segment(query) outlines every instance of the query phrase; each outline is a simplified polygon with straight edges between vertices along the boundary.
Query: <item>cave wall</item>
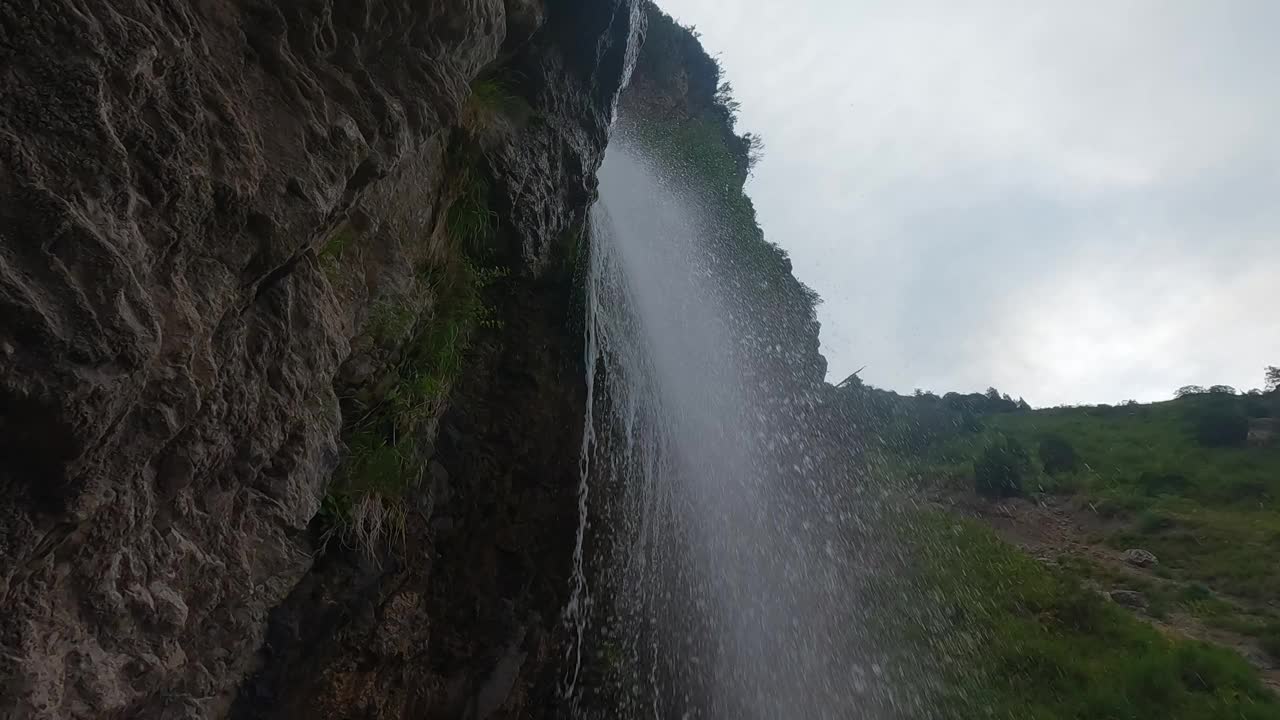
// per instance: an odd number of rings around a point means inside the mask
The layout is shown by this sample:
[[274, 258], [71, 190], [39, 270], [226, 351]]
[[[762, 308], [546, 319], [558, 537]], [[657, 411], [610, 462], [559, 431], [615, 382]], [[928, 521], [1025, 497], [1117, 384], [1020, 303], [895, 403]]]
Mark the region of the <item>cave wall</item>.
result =
[[[589, 201], [614, 102], [643, 22], [631, 0], [539, 0], [220, 2], [0, 2], [0, 306], [0, 715], [20, 717], [459, 717], [522, 716], [552, 704], [558, 604], [567, 588], [581, 403], [576, 388], [580, 340], [569, 323], [571, 253]], [[344, 457], [342, 392], [375, 380], [381, 356], [370, 347], [368, 326], [378, 304], [405, 295], [411, 263], [448, 251], [447, 214], [458, 195], [453, 178], [463, 149], [477, 155], [497, 221], [490, 254], [509, 272], [486, 293], [498, 320], [478, 332], [467, 367], [438, 411], [425, 485], [400, 534], [373, 549], [321, 548], [314, 520]], [[522, 116], [492, 132], [467, 120], [474, 81], [504, 71]], [[323, 251], [344, 228], [355, 226], [363, 245], [335, 268]]]

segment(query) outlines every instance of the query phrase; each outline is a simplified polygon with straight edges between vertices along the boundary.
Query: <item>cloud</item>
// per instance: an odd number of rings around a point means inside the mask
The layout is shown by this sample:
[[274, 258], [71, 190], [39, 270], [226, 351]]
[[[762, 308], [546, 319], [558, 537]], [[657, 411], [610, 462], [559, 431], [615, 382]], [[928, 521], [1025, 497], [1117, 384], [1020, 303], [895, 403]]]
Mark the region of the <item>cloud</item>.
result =
[[1270, 32], [1280, 24], [1280, 3], [1149, 0], [1109, 3], [943, 2], [746, 1], [727, 6], [717, 0], [666, 0], [664, 9], [698, 28], [709, 51], [718, 54], [743, 106], [741, 129], [762, 133], [769, 148], [749, 187], [768, 237], [790, 250], [798, 275], [822, 295], [823, 346], [835, 378], [867, 365], [863, 378], [894, 389], [977, 390], [992, 384], [1039, 404], [1164, 399], [1181, 383], [1259, 385], [1263, 364], [1280, 362], [1280, 339], [1268, 269], [1280, 267], [1280, 92], [1272, 76], [1280, 56]]

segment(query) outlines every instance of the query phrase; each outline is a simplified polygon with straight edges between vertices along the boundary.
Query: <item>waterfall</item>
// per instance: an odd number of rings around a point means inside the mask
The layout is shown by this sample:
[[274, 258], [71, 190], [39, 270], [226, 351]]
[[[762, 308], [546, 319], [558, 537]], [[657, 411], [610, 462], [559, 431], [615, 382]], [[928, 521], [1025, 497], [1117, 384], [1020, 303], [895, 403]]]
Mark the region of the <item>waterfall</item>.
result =
[[800, 378], [794, 350], [774, 341], [765, 289], [744, 281], [732, 252], [715, 241], [718, 221], [643, 156], [615, 141], [600, 171], [601, 196], [593, 211], [586, 303], [587, 426], [582, 446], [579, 533], [574, 555], [574, 584], [565, 617], [573, 636], [563, 689], [577, 718], [805, 718], [888, 717], [903, 714], [917, 694], [902, 693], [903, 658], [895, 656], [885, 629], [885, 603], [874, 599], [900, 563], [876, 536], [883, 533], [881, 499], [856, 477], [843, 447], [813, 430], [824, 422], [820, 392]]

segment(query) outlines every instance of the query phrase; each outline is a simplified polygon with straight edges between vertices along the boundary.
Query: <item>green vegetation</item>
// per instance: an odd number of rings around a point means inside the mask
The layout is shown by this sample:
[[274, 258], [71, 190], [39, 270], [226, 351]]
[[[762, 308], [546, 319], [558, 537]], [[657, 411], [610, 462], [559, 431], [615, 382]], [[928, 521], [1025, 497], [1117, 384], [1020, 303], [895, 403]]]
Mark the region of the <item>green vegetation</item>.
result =
[[1040, 440], [1038, 454], [1045, 472], [1051, 475], [1059, 475], [1078, 471], [1081, 466], [1080, 459], [1074, 448], [1067, 439], [1059, 435], [1050, 433], [1043, 436]]
[[321, 268], [331, 282], [336, 282], [341, 275], [344, 262], [344, 257], [357, 238], [357, 233], [350, 223], [344, 223], [335, 230], [321, 247], [317, 254]]
[[[481, 267], [472, 259], [486, 255], [496, 229], [496, 215], [489, 208], [490, 187], [481, 169], [478, 149], [464, 149], [454, 176], [455, 196], [444, 217], [445, 251], [422, 261], [408, 290], [386, 295], [372, 306], [364, 327], [376, 355], [389, 361], [356, 392], [343, 398], [345, 454], [321, 508], [320, 519], [326, 541], [335, 537], [348, 546], [372, 552], [382, 538], [403, 535], [409, 496], [419, 484], [429, 448], [423, 446], [454, 382], [463, 370], [469, 345], [477, 328], [496, 328], [500, 323], [484, 299], [491, 286], [508, 276], [505, 268]], [[345, 223], [318, 254], [331, 278], [344, 270], [343, 260], [357, 235]]]
[[1015, 438], [1003, 437], [994, 440], [986, 446], [974, 463], [975, 491], [980, 495], [990, 498], [997, 498], [1017, 496], [1023, 494], [1023, 478], [1030, 472], [1031, 460], [1025, 448]]
[[470, 337], [474, 328], [493, 323], [492, 310], [481, 300], [484, 289], [496, 280], [506, 276], [505, 270], [477, 268], [464, 260], [447, 272], [420, 272], [414, 298], [430, 298], [421, 309], [408, 304], [378, 306], [368, 327], [377, 344], [399, 348], [399, 361], [365, 394], [347, 399], [348, 422], [344, 432], [348, 452], [321, 509], [329, 535], [338, 534], [345, 543], [370, 550], [382, 536], [398, 536], [404, 528], [406, 494], [418, 486], [426, 458], [421, 455], [419, 445], [454, 381], [461, 374]]
[[974, 523], [934, 515], [923, 519], [914, 528], [927, 590], [947, 600], [952, 625], [976, 639], [976, 647], [941, 658], [949, 689], [939, 705], [949, 717], [1051, 720], [1170, 718], [1214, 720], [1224, 718], [1261, 719], [1280, 717], [1280, 703], [1262, 687], [1255, 671], [1235, 653], [1202, 643], [1169, 638], [1083, 587], [1072, 575], [1047, 568], [996, 538], [991, 531]]
[[[1242, 399], [1233, 396], [1195, 395], [1165, 403], [1117, 408], [1054, 409], [990, 418], [987, 432], [1028, 439], [1048, 432], [1069, 440], [1084, 462], [1064, 486], [1118, 526], [1103, 539], [1117, 548], [1142, 547], [1156, 554], [1175, 578], [1204, 583], [1222, 592], [1261, 604], [1280, 596], [1280, 461], [1280, 447], [1245, 447], [1239, 442]], [[1223, 428], [1225, 422], [1233, 436], [1228, 444]], [[1058, 483], [1042, 483], [1050, 491], [1061, 488]]]
[[1234, 403], [1216, 401], [1201, 404], [1195, 411], [1191, 418], [1194, 426], [1196, 440], [1202, 445], [1208, 447], [1227, 447], [1244, 445], [1247, 439], [1249, 420], [1244, 408]]
[[[1096, 545], [1116, 559], [1110, 563], [1063, 547], [1052, 572], [971, 527], [955, 534], [948, 560], [997, 616], [1010, 613], [1049, 623], [1046, 634], [1035, 635], [1014, 616], [985, 624], [996, 652], [983, 695], [1010, 717], [1278, 717], [1275, 707], [1230, 704], [1254, 694], [1255, 680], [1230, 650], [1153, 640], [1147, 629], [1116, 625], [1136, 612], [1167, 622], [1190, 622], [1242, 636], [1274, 656], [1280, 647], [1280, 520], [1280, 446], [1249, 442], [1250, 419], [1276, 417], [1280, 408], [1280, 392], [1239, 395], [1228, 387], [1187, 387], [1169, 402], [1032, 410], [995, 394], [939, 397], [925, 392], [906, 397], [866, 387], [855, 379], [840, 389], [851, 421], [888, 428], [879, 450], [884, 469], [930, 492], [1002, 498], [1025, 492], [1073, 513], [1083, 535], [1072, 540]], [[1060, 621], [1061, 615], [1079, 611], [1069, 587], [1091, 586], [1089, 606], [1105, 605], [1101, 630]], [[1187, 676], [1186, 662], [1201, 676], [1230, 677], [1233, 690], [1223, 696], [1219, 680], [1207, 681], [1215, 689], [1206, 697], [1158, 678]], [[1143, 609], [1129, 611], [1095, 598], [1103, 588], [1141, 592]], [[1148, 549], [1160, 561], [1144, 572], [1118, 561], [1123, 550]], [[1173, 703], [1167, 712], [1136, 712], [1128, 702], [1141, 697], [1149, 703]], [[1096, 634], [1118, 639], [1113, 647], [1088, 639]], [[1066, 690], [1077, 680], [1093, 690]]]
[[534, 112], [532, 105], [520, 95], [518, 78], [510, 75], [504, 69], [497, 74], [488, 74], [475, 79], [471, 85], [471, 92], [464, 111], [464, 124], [474, 133], [481, 136], [498, 133], [514, 124], [519, 125], [527, 122]]
[[497, 229], [498, 216], [489, 206], [490, 185], [478, 170], [469, 164], [457, 176], [458, 194], [446, 213], [446, 228], [450, 237], [456, 241], [465, 252], [474, 255], [481, 253]]
[[[734, 131], [738, 106], [730, 85], [723, 81], [719, 64], [703, 50], [695, 34], [655, 8], [648, 8], [649, 24], [644, 49], [637, 61], [636, 75], [648, 81], [629, 92], [625, 100], [638, 106], [622, 114], [615, 135], [631, 150], [638, 150], [664, 180], [681, 190], [681, 195], [713, 220], [704, 230], [704, 236], [716, 251], [709, 254], [707, 272], [720, 280], [728, 304], [754, 308], [751, 328], [741, 327], [755, 357], [769, 357], [820, 380], [826, 369], [819, 367], [815, 293], [793, 276], [791, 263], [785, 251], [765, 238], [753, 205], [743, 187], [763, 148], [760, 137]], [[677, 99], [677, 112], [663, 112], [658, 122], [646, 121], [649, 103], [665, 104]]]

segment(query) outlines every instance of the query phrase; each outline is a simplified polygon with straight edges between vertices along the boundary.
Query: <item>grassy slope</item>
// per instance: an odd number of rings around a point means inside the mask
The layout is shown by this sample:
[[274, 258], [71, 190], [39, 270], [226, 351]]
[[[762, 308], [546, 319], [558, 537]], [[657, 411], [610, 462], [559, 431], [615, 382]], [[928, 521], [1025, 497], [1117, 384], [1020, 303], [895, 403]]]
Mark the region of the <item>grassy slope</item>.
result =
[[957, 626], [976, 639], [976, 651], [942, 661], [952, 692], [941, 706], [949, 717], [1054, 720], [1135, 720], [1149, 718], [1176, 718], [1187, 720], [1280, 718], [1280, 703], [1261, 686], [1256, 672], [1233, 652], [1194, 641], [1170, 638], [1086, 589], [1071, 574], [1046, 568], [995, 537], [990, 530], [972, 522], [932, 516], [916, 528], [928, 583], [948, 601], [948, 612]]
[[[1033, 449], [1042, 435], [1052, 432], [1069, 440], [1085, 464], [1080, 471], [1055, 478], [1038, 471], [1026, 483], [1030, 490], [1079, 496], [1102, 516], [1114, 519], [1121, 528], [1100, 539], [1116, 547], [1144, 547], [1159, 556], [1163, 569], [1175, 579], [1198, 582], [1253, 604], [1265, 605], [1280, 598], [1280, 473], [1280, 447], [1202, 447], [1194, 440], [1187, 416], [1202, 399], [1190, 398], [1157, 404], [1106, 408], [1067, 408], [991, 416], [983, 434], [950, 440], [935, 457], [952, 478], [964, 483], [971, 475], [971, 460], [977, 449], [997, 434], [1011, 435]], [[1143, 474], [1175, 480], [1156, 483], [1143, 479]]]
[[[1119, 578], [1084, 559], [1067, 558], [1061, 569], [1047, 569], [996, 538], [989, 530], [973, 525], [942, 532], [935, 527], [921, 536], [942, 594], [960, 604], [964, 615], [986, 639], [986, 651], [974, 660], [980, 672], [963, 676], [971, 697], [962, 716], [982, 716], [977, 708], [990, 708], [995, 717], [1093, 718], [1280, 718], [1280, 706], [1258, 688], [1256, 672], [1230, 651], [1162, 637], [1153, 628], [1081, 587], [1084, 579], [1142, 591], [1150, 597], [1154, 617], [1176, 610], [1235, 632], [1259, 637], [1272, 653], [1280, 652], [1280, 455], [1280, 448], [1202, 447], [1195, 439], [1189, 416], [1214, 398], [1196, 397], [1151, 405], [1052, 409], [985, 416], [981, 432], [945, 435], [922, 451], [887, 453], [890, 465], [924, 480], [947, 484], [957, 491], [973, 488], [973, 461], [986, 444], [1002, 436], [1016, 438], [1032, 451], [1033, 469], [1024, 482], [1028, 492], [1072, 496], [1083, 512], [1097, 513], [1099, 536], [1086, 539], [1120, 549], [1142, 546], [1159, 556], [1158, 580], [1135, 585], [1133, 576]], [[1068, 440], [1084, 462], [1078, 472], [1047, 476], [1034, 458], [1039, 439], [1050, 432]]]

